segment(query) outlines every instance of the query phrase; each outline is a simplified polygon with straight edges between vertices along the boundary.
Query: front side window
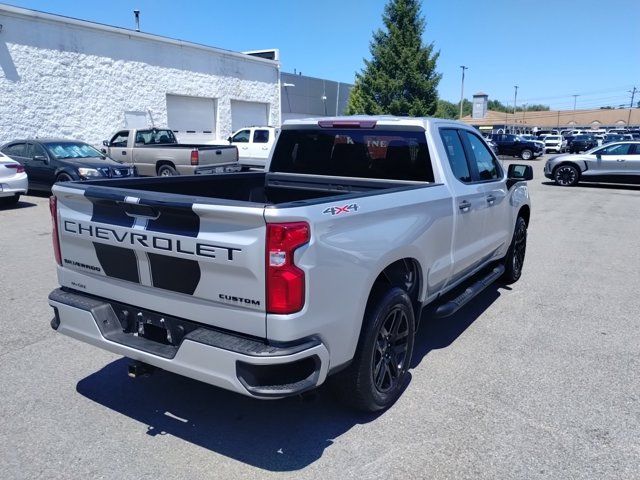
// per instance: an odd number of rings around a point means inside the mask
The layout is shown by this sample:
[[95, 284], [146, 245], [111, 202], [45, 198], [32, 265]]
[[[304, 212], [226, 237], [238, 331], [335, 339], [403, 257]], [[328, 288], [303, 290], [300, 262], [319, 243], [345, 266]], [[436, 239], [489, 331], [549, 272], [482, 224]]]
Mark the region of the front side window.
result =
[[29, 157], [33, 158], [34, 157], [38, 156], [47, 158], [47, 155], [44, 149], [41, 145], [32, 143], [31, 145], [30, 143], [30, 150]]
[[466, 131], [462, 131], [461, 133], [466, 136], [473, 155], [473, 160], [477, 168], [479, 181], [495, 180], [501, 177], [501, 171], [497, 161], [493, 156], [490, 151], [480, 139], [473, 133]]
[[631, 145], [629, 144], [617, 144], [615, 145], [611, 145], [601, 149], [597, 153], [604, 155], [625, 155], [629, 154], [630, 149]]
[[116, 134], [112, 139], [110, 143], [110, 146], [117, 147], [126, 147], [128, 139], [129, 133], [128, 131], [121, 131]]
[[250, 130], [242, 130], [235, 135], [233, 136], [232, 141], [234, 143], [248, 143], [250, 140]]
[[456, 129], [441, 129], [440, 133], [453, 174], [459, 181], [467, 183], [472, 181], [471, 176], [463, 146]]
[[269, 131], [267, 130], [255, 130], [254, 133], [254, 143], [268, 143], [269, 141]]

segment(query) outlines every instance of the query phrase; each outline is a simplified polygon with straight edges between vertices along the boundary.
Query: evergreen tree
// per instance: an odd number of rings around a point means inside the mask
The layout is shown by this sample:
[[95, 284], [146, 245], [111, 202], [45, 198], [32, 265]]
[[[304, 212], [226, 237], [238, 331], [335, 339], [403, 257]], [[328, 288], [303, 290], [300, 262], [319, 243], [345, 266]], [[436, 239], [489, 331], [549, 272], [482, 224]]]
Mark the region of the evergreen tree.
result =
[[364, 60], [365, 66], [361, 73], [357, 73], [354, 87], [351, 92], [347, 110], [349, 114], [389, 114], [396, 115], [429, 116], [436, 112], [438, 99], [437, 88], [441, 75], [436, 72], [436, 62], [440, 52], [435, 52], [433, 43], [423, 45], [422, 38], [426, 22], [422, 17], [418, 0], [390, 0], [385, 7], [383, 18], [385, 28], [374, 32], [370, 46], [371, 60]]

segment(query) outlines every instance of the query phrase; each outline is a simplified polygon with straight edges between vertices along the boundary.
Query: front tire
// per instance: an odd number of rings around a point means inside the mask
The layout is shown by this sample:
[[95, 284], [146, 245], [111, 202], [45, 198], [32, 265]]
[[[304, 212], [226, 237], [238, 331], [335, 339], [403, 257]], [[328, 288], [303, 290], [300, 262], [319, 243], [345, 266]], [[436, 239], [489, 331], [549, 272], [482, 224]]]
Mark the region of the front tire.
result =
[[528, 149], [524, 149], [521, 153], [520, 155], [521, 159], [526, 160], [531, 160], [533, 156], [533, 152], [532, 151]]
[[378, 294], [374, 292], [372, 300], [365, 313], [362, 329], [353, 361], [347, 368], [332, 377], [331, 381], [334, 389], [343, 402], [359, 410], [370, 412], [386, 409], [394, 403], [402, 392], [406, 383], [408, 369], [411, 362], [415, 337], [415, 318], [411, 300], [405, 291], [397, 287], [392, 287], [387, 290], [380, 290]]
[[573, 186], [577, 185], [579, 181], [580, 173], [576, 167], [572, 165], [561, 165], [555, 169], [554, 174], [554, 180], [557, 185], [562, 186]]
[[507, 284], [512, 284], [519, 280], [521, 275], [526, 251], [527, 229], [527, 224], [523, 217], [519, 216], [516, 221], [513, 238], [504, 261], [505, 271], [503, 275], [503, 281]]
[[63, 182], [73, 181], [73, 179], [69, 174], [65, 173], [60, 173], [56, 178], [56, 183]]

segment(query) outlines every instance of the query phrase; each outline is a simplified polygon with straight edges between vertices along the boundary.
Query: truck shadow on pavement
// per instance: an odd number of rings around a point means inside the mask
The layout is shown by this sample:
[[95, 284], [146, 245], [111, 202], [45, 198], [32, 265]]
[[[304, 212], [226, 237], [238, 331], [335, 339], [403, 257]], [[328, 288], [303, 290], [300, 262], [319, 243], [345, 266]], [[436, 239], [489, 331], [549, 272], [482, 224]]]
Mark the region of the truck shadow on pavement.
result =
[[[268, 471], [294, 471], [305, 467], [319, 459], [334, 440], [356, 425], [367, 424], [385, 413], [363, 414], [346, 408], [334, 400], [328, 388], [322, 387], [307, 395], [271, 401], [256, 400], [164, 371], [158, 370], [149, 377], [132, 379], [127, 376], [128, 360], [123, 358], [115, 361], [80, 381], [75, 389], [87, 398], [145, 425], [149, 436], [171, 435], [217, 453]], [[416, 340], [412, 367], [418, 366], [431, 350], [448, 347], [499, 297], [498, 286], [492, 285], [467, 306], [451, 317], [443, 319], [423, 318]]]
[[306, 395], [271, 401], [256, 400], [164, 371], [156, 371], [150, 377], [133, 379], [127, 376], [128, 359], [120, 359], [78, 382], [76, 389], [83, 396], [146, 425], [148, 435], [152, 436], [168, 434], [244, 463], [270, 471], [293, 471], [301, 469], [318, 460], [335, 439], [354, 426], [374, 420], [378, 415], [358, 413], [343, 407], [334, 400], [326, 387]]
[[500, 297], [500, 290], [511, 290], [511, 287], [496, 283], [491, 285], [452, 316], [444, 318], [434, 318], [428, 306], [423, 312], [421, 323], [417, 332], [414, 349], [411, 368], [416, 368], [431, 351], [448, 347], [486, 310]]

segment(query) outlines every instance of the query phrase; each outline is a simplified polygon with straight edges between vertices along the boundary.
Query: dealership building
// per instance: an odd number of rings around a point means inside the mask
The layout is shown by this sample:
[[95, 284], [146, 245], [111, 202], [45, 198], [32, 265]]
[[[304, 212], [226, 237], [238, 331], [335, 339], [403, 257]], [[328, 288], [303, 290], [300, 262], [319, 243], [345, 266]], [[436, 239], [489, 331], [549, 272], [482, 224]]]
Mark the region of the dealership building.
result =
[[168, 126], [177, 131], [180, 141], [205, 141], [225, 138], [235, 130], [248, 125], [278, 125], [281, 121], [281, 85], [278, 52], [239, 53], [121, 28], [0, 4], [0, 144], [16, 138], [52, 136], [74, 138], [97, 144], [121, 127]]

